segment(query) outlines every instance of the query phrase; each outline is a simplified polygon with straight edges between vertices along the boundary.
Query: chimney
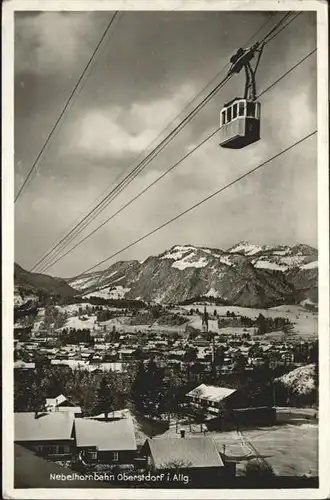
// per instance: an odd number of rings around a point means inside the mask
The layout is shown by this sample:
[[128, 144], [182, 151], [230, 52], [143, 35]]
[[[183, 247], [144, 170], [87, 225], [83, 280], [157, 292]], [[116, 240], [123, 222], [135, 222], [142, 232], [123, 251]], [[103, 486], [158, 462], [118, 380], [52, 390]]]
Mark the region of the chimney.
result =
[[226, 445], [223, 445], [223, 461], [225, 464], [226, 460], [226, 454], [225, 456], [226, 449]]

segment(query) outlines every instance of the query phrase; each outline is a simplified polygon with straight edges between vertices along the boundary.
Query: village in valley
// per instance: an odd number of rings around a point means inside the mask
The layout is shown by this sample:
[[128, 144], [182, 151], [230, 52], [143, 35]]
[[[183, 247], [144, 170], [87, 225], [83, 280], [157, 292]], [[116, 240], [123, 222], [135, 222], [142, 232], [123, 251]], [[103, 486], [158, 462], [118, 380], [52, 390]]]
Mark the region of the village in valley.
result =
[[318, 198], [329, 180], [319, 147], [324, 148], [320, 125], [318, 66], [322, 2], [313, 7], [301, 0], [293, 11], [284, 11], [286, 2], [271, 2], [260, 9], [246, 1], [246, 8], [229, 10], [218, 3], [192, 9], [181, 1], [175, 9], [166, 5], [140, 11], [133, 2], [114, 12], [112, 1], [79, 10], [75, 2], [66, 1], [63, 10], [42, 10], [26, 0], [15, 10], [15, 1], [6, 5], [15, 70], [15, 104], [8, 117], [15, 122], [14, 139], [9, 135], [6, 141], [11, 149], [6, 212], [11, 230], [13, 205], [15, 245], [10, 232], [5, 271], [9, 294], [4, 293], [6, 320], [4, 361], [11, 358], [8, 403], [13, 432], [5, 432], [15, 460], [7, 476], [7, 498], [16, 498], [22, 490], [31, 499], [31, 488], [51, 489], [64, 488], [114, 488], [129, 497], [126, 488], [266, 490], [291, 491], [301, 488], [321, 488], [325, 480], [319, 458], [319, 408], [322, 428], [319, 382], [326, 378], [318, 353], [326, 346], [327, 300], [326, 252], [318, 220]]
[[[248, 478], [262, 477], [295, 476], [307, 479], [317, 475], [317, 447], [311, 446], [317, 435], [317, 368], [318, 364], [317, 313], [315, 306], [293, 305], [261, 309], [216, 305], [206, 300], [186, 305], [160, 305], [125, 299], [106, 299], [95, 296], [88, 299], [47, 298], [24, 293], [20, 287], [16, 287], [15, 300], [14, 354], [15, 390], [15, 443], [56, 464], [84, 474], [111, 471], [111, 478], [104, 476], [111, 484], [118, 484], [117, 477], [120, 473], [146, 475], [152, 471], [163, 473], [162, 481], [156, 481], [153, 487], [165, 483], [168, 472], [182, 475], [190, 485], [204, 484], [210, 487]], [[130, 483], [145, 486], [148, 481], [141, 478]], [[297, 446], [302, 448], [301, 460], [296, 457]], [[291, 450], [295, 442], [295, 456]]]

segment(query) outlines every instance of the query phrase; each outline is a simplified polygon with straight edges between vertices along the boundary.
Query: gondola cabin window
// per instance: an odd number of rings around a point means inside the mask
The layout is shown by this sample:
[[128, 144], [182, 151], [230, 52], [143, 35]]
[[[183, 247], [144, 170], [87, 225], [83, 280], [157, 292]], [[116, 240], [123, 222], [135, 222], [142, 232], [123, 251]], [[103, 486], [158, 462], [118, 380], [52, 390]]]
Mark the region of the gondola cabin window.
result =
[[244, 116], [245, 112], [245, 108], [246, 102], [244, 101], [239, 101], [238, 106], [239, 104], [239, 116]]
[[254, 118], [255, 116], [255, 104], [251, 102], [248, 102], [247, 105], [247, 117], [249, 117]]
[[237, 111], [238, 103], [235, 103], [233, 106], [233, 114], [232, 116], [234, 120], [237, 116]]
[[226, 109], [222, 110], [221, 115], [221, 126], [223, 126], [226, 122], [226, 110], [224, 110]]

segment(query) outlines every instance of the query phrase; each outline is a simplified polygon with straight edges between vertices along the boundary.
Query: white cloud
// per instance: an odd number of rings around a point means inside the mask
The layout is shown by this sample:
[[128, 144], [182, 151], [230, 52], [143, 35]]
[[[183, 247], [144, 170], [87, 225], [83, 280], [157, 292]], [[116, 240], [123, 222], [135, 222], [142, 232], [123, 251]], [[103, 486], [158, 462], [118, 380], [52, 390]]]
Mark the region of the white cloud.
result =
[[[202, 68], [196, 62], [196, 47], [184, 41], [182, 34], [185, 24], [178, 23], [179, 41], [186, 51], [179, 57], [157, 39], [154, 49], [157, 57], [152, 58], [152, 53], [139, 61], [137, 56], [138, 48], [144, 55], [146, 45], [138, 31], [135, 20], [125, 16], [126, 28], [122, 39], [113, 38], [105, 64], [100, 61], [92, 85], [87, 86], [65, 123], [59, 140], [54, 141], [46, 161], [40, 162], [40, 176], [34, 175], [27, 191], [15, 209], [16, 257], [20, 263], [27, 267], [56, 242], [66, 229], [121, 172], [124, 176], [132, 158], [138, 156], [179, 112], [191, 98], [215, 74], [215, 61], [221, 62], [221, 45], [210, 43], [211, 51], [202, 50], [208, 65]], [[313, 56], [259, 98], [262, 105], [261, 140], [241, 151], [226, 150], [219, 147], [217, 134], [172, 172], [52, 269], [57, 275], [71, 275], [77, 273], [133, 241], [301, 138], [315, 127], [316, 115], [315, 57]], [[115, 259], [137, 258], [142, 259], [179, 243], [186, 243], [227, 248], [241, 240], [248, 239], [258, 244], [303, 242], [315, 244], [317, 227], [316, 137], [299, 146], [165, 228], [143, 241]], [[20, 19], [16, 47], [16, 69], [34, 74], [22, 95], [29, 108], [17, 107], [22, 121], [19, 139], [16, 143], [22, 163], [17, 169], [17, 186], [21, 185], [38, 148], [38, 140], [52, 125], [51, 111], [57, 117], [75, 77], [87, 61], [107, 22], [104, 15], [72, 13], [68, 15], [45, 13]], [[242, 76], [231, 81], [151, 164], [108, 207], [83, 234], [89, 232], [159, 176], [219, 125], [219, 111], [223, 103], [241, 92]], [[291, 44], [269, 43], [269, 55], [261, 62], [257, 88], [263, 90], [310, 50], [306, 29], [296, 29], [302, 34], [299, 40], [294, 37]], [[190, 66], [184, 58], [190, 51], [193, 55]], [[155, 39], [141, 23], [148, 40]], [[218, 40], [219, 30], [215, 27], [214, 39]], [[39, 116], [47, 118], [49, 123], [39, 120]], [[146, 103], [136, 99], [150, 99]]]
[[95, 20], [92, 13], [70, 13], [70, 15], [57, 12], [44, 12], [38, 15], [23, 17], [16, 13], [15, 22], [15, 31], [16, 35], [15, 46], [15, 71], [21, 73], [26, 71], [39, 74], [56, 74], [60, 72], [66, 73], [79, 63], [81, 57], [86, 58], [91, 51], [95, 36], [100, 36], [95, 26]]
[[[192, 86], [184, 84], [173, 94], [164, 99], [160, 99], [149, 103], [133, 103], [128, 110], [119, 106], [111, 106], [103, 108], [95, 108], [87, 111], [72, 125], [71, 135], [63, 146], [64, 150], [67, 148], [72, 152], [89, 155], [95, 158], [101, 158], [107, 156], [118, 157], [124, 154], [139, 153], [146, 149], [158, 136], [160, 132], [173, 120], [172, 129], [179, 121], [174, 119], [194, 94], [194, 90]], [[163, 138], [159, 136], [157, 143]]]

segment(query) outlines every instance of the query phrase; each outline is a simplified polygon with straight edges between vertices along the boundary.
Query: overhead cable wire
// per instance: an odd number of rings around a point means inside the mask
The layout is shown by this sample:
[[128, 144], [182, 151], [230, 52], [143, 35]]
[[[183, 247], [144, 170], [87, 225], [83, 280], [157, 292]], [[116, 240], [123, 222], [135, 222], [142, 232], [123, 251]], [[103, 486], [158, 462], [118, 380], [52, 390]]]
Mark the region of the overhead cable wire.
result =
[[[84, 238], [81, 240], [69, 250], [62, 255], [62, 257], [56, 258], [70, 243], [77, 235], [71, 238], [71, 241], [66, 242], [64, 248], [59, 249], [56, 255], [50, 258], [50, 262], [49, 262], [44, 266], [42, 268], [43, 271], [48, 269], [54, 265], [60, 260], [67, 255], [78, 246], [85, 241], [94, 234], [110, 220], [114, 217], [110, 216], [107, 220], [96, 228]], [[124, 209], [128, 204], [125, 205], [125, 206], [114, 214], [114, 216]], [[141, 195], [139, 194], [134, 199], [138, 198]], [[183, 161], [181, 160], [177, 163], [179, 164]], [[186, 157], [190, 155], [193, 151], [186, 156]], [[160, 177], [164, 177], [166, 173]], [[214, 135], [215, 132], [210, 135]], [[157, 180], [153, 184], [159, 181]], [[280, 22], [284, 21], [282, 19]], [[207, 141], [203, 141], [203, 143], [205, 142]], [[197, 149], [196, 147], [194, 151]], [[144, 192], [147, 190], [146, 188]], [[79, 232], [82, 232], [83, 228], [82, 230]], [[56, 259], [54, 262], [54, 258]], [[151, 160], [150, 159], [149, 164]], [[276, 23], [279, 24], [281, 23]]]
[[[210, 200], [231, 187], [254, 173], [302, 143], [317, 133], [317, 129], [302, 138], [296, 141], [278, 153], [272, 156], [255, 167], [249, 170], [232, 181], [228, 183], [182, 212], [168, 220], [124, 247], [110, 255], [96, 264], [90, 267], [76, 277], [77, 279], [83, 275], [92, 271], [101, 265], [132, 247], [169, 225], [181, 218]], [[109, 268], [108, 268], [102, 272], [102, 274], [107, 272]]]
[[[148, 164], [168, 145], [181, 130], [183, 127], [179, 126], [178, 130], [174, 129], [146, 158], [130, 172], [124, 180], [118, 185], [88, 214], [63, 238], [29, 270], [31, 271], [41, 264], [45, 259], [48, 261], [47, 257], [57, 248], [56, 255], [63, 251], [110, 203], [116, 197], [137, 177], [141, 171], [145, 169]], [[183, 111], [189, 107], [191, 103], [199, 97], [204, 91], [229, 65], [228, 62], [224, 67], [200, 92], [192, 101], [186, 105]], [[261, 26], [253, 36], [247, 41], [247, 45], [251, 42], [268, 23], [272, 17], [272, 14]], [[273, 31], [275, 27], [279, 27], [288, 16], [290, 16], [290, 13], [286, 13], [276, 25], [266, 36]], [[195, 110], [193, 110], [191, 116], [184, 126], [186, 126], [195, 115]], [[223, 87], [220, 83], [214, 95]], [[177, 118], [183, 113], [181, 112], [170, 124], [174, 123]], [[203, 104], [202, 108], [208, 103], [209, 99]], [[42, 264], [42, 269], [44, 268], [44, 264]], [[163, 133], [168, 128], [167, 126]], [[162, 135], [161, 132], [158, 137]]]
[[[104, 198], [99, 202], [93, 210], [89, 213], [63, 238], [43, 257], [30, 269], [30, 271], [36, 268], [40, 263], [46, 259], [50, 253], [62, 243], [65, 239], [73, 234], [86, 221], [88, 225], [93, 219], [89, 222], [88, 218], [94, 215], [95, 210], [99, 210], [97, 216], [105, 208], [104, 204], [109, 202], [113, 200], [113, 196], [109, 201], [109, 197], [118, 194], [118, 190], [122, 191], [140, 172], [142, 166], [144, 167], [152, 161], [155, 151], [150, 152], [138, 166], [133, 169], [123, 181], [117, 186]], [[182, 121], [171, 133], [171, 139], [168, 135], [157, 147], [158, 153], [166, 147], [168, 143], [165, 144], [166, 141], [170, 142], [181, 130], [184, 126], [188, 124], [191, 120], [207, 103], [211, 99], [213, 95], [208, 94], [202, 103], [202, 106], [194, 109], [185, 119], [184, 125]], [[221, 86], [219, 86], [217, 90], [220, 90]], [[73, 237], [77, 237], [76, 233]]]
[[[196, 146], [185, 155], [177, 162], [168, 169], [155, 180], [141, 191], [124, 205], [78, 242], [61, 256], [54, 260], [45, 268], [46, 270], [53, 266], [92, 236], [99, 230], [112, 220], [124, 210], [144, 194], [148, 190], [155, 185], [176, 168], [217, 133], [221, 129], [218, 127], [209, 135], [205, 138]], [[311, 56], [317, 49], [315, 48], [284, 73], [270, 85], [258, 94], [257, 98], [259, 98], [273, 87]]]
[[267, 37], [267, 38], [264, 42], [265, 45], [269, 43], [271, 41], [277, 36], [288, 26], [296, 19], [302, 14], [302, 11], [298, 11], [297, 14], [293, 15], [290, 20], [279, 29], [279, 30], [272, 34], [273, 35], [269, 38], [268, 39], [269, 33]]
[[15, 198], [14, 202], [16, 203], [22, 195], [25, 188], [29, 180], [41, 157], [48, 145], [61, 121], [64, 115], [69, 107], [72, 100], [83, 79], [91, 65], [102, 43], [110, 29], [118, 13], [116, 10], [112, 16], [108, 24], [90, 58], [87, 64], [84, 68], [76, 84], [70, 94], [68, 99], [56, 121], [50, 131], [47, 137], [45, 142], [42, 147], [32, 165], [19, 190]]
[[[77, 100], [79, 94], [82, 91], [83, 87], [86, 83], [89, 76], [97, 63], [97, 59], [95, 57], [93, 63], [89, 66], [88, 74], [86, 73], [83, 81], [79, 88], [79, 93], [77, 92], [74, 96], [71, 102], [71, 106], [67, 108], [67, 112], [72, 108], [72, 104]], [[81, 218], [81, 213], [71, 224], [71, 225], [62, 232], [61, 238], [65, 236], [70, 228], [75, 226]], [[108, 188], [106, 188], [86, 209], [85, 212], [88, 213], [95, 203], [97, 199], [98, 200], [104, 196]], [[117, 28], [118, 24], [122, 19], [124, 15], [124, 11], [122, 11], [116, 19], [117, 19], [116, 23], [115, 28]], [[101, 48], [99, 49], [98, 56], [99, 58], [105, 46], [103, 44], [103, 49]], [[110, 38], [111, 40], [111, 36], [115, 32], [113, 30], [108, 38], [108, 42]], [[57, 128], [57, 133], [60, 129], [61, 123]], [[54, 140], [54, 134], [53, 137]]]
[[[117, 195], [131, 182], [167, 145], [181, 130], [209, 101], [222, 87], [230, 77], [226, 76], [210, 93], [171, 133], [136, 167], [132, 170], [124, 180], [112, 191], [88, 214], [83, 218], [81, 222], [64, 237], [33, 266], [30, 271], [41, 265], [41, 269], [49, 268], [49, 260], [52, 260], [55, 256], [48, 258], [55, 250], [57, 255], [65, 249], [106, 207], [113, 199], [112, 195]], [[197, 98], [201, 95], [204, 91], [226, 68], [228, 65], [227, 63], [224, 68], [208, 83], [192, 101], [186, 105], [185, 109]], [[262, 25], [258, 30], [249, 40], [247, 44], [256, 37], [273, 16], [270, 16]], [[277, 29], [290, 14], [285, 15], [267, 35], [265, 38], [277, 27]], [[183, 113], [181, 112], [171, 123], [170, 125]], [[47, 263], [42, 264], [46, 259]], [[92, 213], [96, 211], [98, 213]], [[89, 221], [89, 217], [92, 217]]]
[[[79, 222], [77, 226], [70, 231], [67, 236], [63, 238], [44, 256], [30, 270], [34, 269], [41, 264], [41, 270], [48, 269], [50, 261], [68, 247], [73, 240], [112, 202], [114, 198], [118, 196], [137, 176], [140, 172], [146, 168], [151, 162], [174, 138], [209, 101], [222, 87], [231, 76], [227, 76], [200, 104], [202, 106], [195, 108], [184, 120], [188, 119], [186, 123], [181, 123], [138, 165], [133, 169], [123, 181], [117, 186], [86, 216]], [[266, 37], [285, 21], [290, 14], [288, 12], [276, 25], [266, 36]], [[247, 45], [253, 39], [270, 20], [270, 17], [262, 25], [254, 35], [248, 40]], [[49, 257], [53, 252], [57, 249], [54, 256]], [[226, 64], [221, 73], [225, 70], [228, 64]], [[211, 84], [209, 83], [200, 93]], [[188, 104], [186, 108], [190, 105]]]
[[[224, 85], [233, 75], [229, 75], [224, 78], [200, 103], [197, 107], [192, 110], [173, 130], [170, 135], [165, 138], [161, 142], [157, 147], [157, 152], [152, 151], [132, 172], [128, 175], [129, 179], [125, 178], [120, 184], [119, 187], [122, 190], [127, 187], [128, 184], [153, 160], [155, 156], [159, 154], [168, 144], [195, 116], [201, 110]], [[105, 203], [110, 195], [118, 191], [118, 185], [112, 192], [107, 195], [107, 199], [102, 201], [96, 206], [94, 210], [95, 210]], [[94, 216], [92, 212], [87, 216], [83, 220], [80, 224], [90, 216]], [[35, 265], [31, 270], [35, 268], [38, 265]], [[104, 209], [102, 207], [101, 211]]]

